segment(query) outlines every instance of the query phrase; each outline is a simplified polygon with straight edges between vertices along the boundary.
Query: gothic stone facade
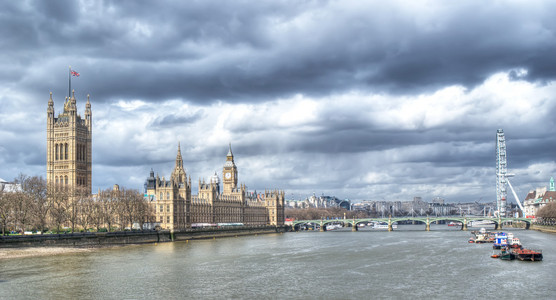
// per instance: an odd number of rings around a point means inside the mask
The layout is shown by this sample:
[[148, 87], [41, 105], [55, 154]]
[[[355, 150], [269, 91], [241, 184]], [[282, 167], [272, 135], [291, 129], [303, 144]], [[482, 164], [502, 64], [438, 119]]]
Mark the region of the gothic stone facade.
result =
[[238, 223], [246, 225], [284, 225], [284, 191], [267, 191], [263, 194], [249, 193], [245, 185], [238, 186], [238, 173], [230, 146], [223, 169], [223, 191], [220, 193], [220, 181], [216, 174], [207, 182], [199, 180], [198, 195], [192, 195], [191, 177], [187, 177], [183, 164], [180, 147], [179, 145], [174, 169], [169, 180], [155, 176], [152, 170], [145, 184], [146, 194], [152, 205], [156, 220], [162, 229], [176, 230], [188, 228], [197, 224]]
[[84, 120], [77, 112], [76, 101], [74, 90], [70, 99], [66, 97], [63, 112], [55, 118], [54, 104], [51, 92], [48, 103], [47, 114], [47, 185], [57, 184], [73, 190], [79, 187], [84, 189], [90, 194], [92, 179], [91, 175], [92, 165], [91, 145], [92, 129], [92, 117], [91, 106], [88, 95], [87, 98]]

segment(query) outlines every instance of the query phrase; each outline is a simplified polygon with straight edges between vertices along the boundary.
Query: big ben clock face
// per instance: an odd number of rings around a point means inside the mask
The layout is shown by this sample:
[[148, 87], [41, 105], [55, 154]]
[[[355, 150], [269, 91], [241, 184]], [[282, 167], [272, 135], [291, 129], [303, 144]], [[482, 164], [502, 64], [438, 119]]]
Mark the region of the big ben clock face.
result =
[[227, 172], [226, 174], [225, 172], [225, 177], [226, 179], [230, 179], [231, 177], [231, 173]]

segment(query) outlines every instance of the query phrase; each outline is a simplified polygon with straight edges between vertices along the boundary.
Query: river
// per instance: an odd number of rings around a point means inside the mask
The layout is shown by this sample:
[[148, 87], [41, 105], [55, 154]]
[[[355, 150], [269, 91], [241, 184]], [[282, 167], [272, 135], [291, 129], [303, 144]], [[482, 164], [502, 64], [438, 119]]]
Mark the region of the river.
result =
[[5, 299], [380, 299], [388, 298], [445, 299], [497, 299], [501, 298], [552, 299], [556, 298], [556, 235], [527, 230], [504, 230], [515, 233], [526, 247], [543, 249], [544, 258], [542, 262], [503, 261], [491, 258], [492, 244], [468, 244], [470, 233], [457, 230], [447, 230], [447, 225], [433, 225], [430, 232], [423, 231], [424, 226], [402, 225], [394, 232], [364, 230], [353, 232], [346, 230], [323, 232], [303, 232], [252, 236], [107, 248], [90, 251], [46, 257], [33, 257], [0, 260], [0, 298]]

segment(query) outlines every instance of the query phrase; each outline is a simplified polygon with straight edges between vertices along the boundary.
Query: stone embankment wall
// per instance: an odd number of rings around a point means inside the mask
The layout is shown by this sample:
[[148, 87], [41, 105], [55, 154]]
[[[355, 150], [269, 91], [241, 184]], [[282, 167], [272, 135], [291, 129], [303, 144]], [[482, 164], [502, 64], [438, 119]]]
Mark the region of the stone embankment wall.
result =
[[539, 231], [544, 232], [552, 233], [556, 233], [556, 226], [542, 225], [531, 225], [530, 229]]
[[267, 234], [271, 233], [286, 232], [285, 227], [267, 226], [262, 227], [221, 228], [207, 229], [192, 229], [172, 232], [168, 231], [132, 231], [116, 232], [94, 233], [51, 234], [39, 235], [5, 236], [0, 236], [0, 247], [4, 248], [15, 247], [38, 247], [49, 246], [88, 247], [118, 245], [154, 243], [200, 239], [207, 239], [248, 235]]

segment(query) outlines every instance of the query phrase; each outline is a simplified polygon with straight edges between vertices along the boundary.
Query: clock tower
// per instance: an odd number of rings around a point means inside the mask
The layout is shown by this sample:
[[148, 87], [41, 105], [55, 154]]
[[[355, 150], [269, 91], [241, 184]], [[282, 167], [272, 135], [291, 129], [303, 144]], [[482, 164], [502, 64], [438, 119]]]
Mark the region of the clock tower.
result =
[[236, 166], [234, 162], [232, 150], [230, 143], [229, 150], [227, 155], [226, 162], [223, 168], [223, 194], [231, 194], [237, 187], [237, 180], [238, 182], [237, 174], [237, 170]]

